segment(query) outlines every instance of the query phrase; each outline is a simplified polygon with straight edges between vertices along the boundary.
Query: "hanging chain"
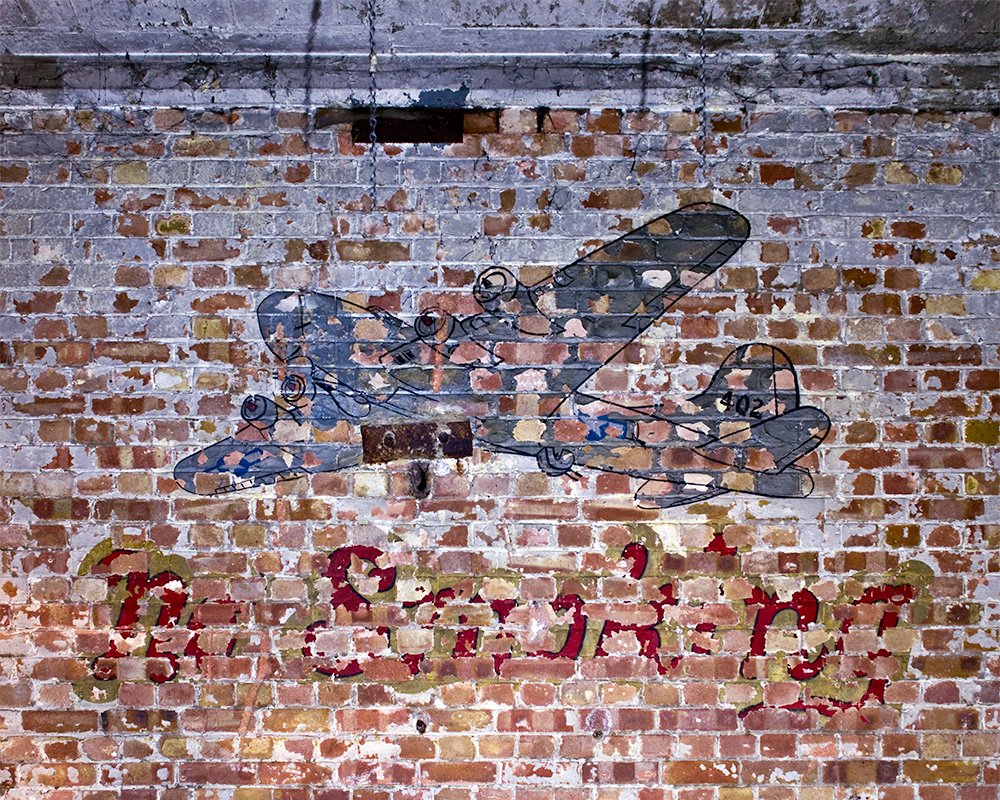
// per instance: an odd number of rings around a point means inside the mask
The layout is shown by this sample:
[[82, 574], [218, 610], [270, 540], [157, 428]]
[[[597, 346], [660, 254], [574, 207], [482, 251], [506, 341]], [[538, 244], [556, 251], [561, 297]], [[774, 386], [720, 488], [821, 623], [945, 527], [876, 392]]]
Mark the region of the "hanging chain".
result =
[[376, 111], [377, 107], [377, 87], [376, 76], [377, 58], [375, 38], [376, 10], [376, 0], [368, 0], [367, 9], [369, 49], [369, 117], [370, 169], [370, 186], [371, 208], [375, 210], [377, 200], [376, 196], [377, 188], [377, 159], [376, 155], [377, 135], [376, 131], [377, 119]]
[[700, 147], [699, 158], [702, 181], [711, 186], [707, 173], [707, 160], [709, 115], [707, 105], [708, 98], [706, 68], [706, 30], [707, 4], [706, 0], [700, 0], [699, 60], [700, 103]]

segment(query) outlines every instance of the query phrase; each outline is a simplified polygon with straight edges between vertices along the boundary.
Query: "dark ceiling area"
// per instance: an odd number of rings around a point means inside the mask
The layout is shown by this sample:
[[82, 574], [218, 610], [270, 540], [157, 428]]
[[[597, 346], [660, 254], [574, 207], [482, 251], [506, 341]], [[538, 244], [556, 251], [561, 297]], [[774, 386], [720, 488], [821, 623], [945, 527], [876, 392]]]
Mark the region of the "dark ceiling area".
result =
[[[376, 0], [374, 32], [383, 105], [480, 105], [488, 100], [515, 101], [525, 92], [542, 101], [601, 103], [610, 91], [630, 105], [677, 101], [697, 82], [730, 98], [754, 103], [787, 89], [835, 94], [838, 103], [853, 89], [877, 97], [881, 90], [900, 90], [917, 105], [948, 97], [950, 105], [996, 104], [1000, 18], [995, 0], [859, 2], [855, 0], [656, 1], [566, 0], [557, 3], [402, 0]], [[367, 90], [369, 55], [368, 0], [4, 0], [0, 6], [0, 91], [7, 102], [57, 101], [77, 91], [93, 102], [182, 102], [269, 101], [337, 105], [357, 105]]]

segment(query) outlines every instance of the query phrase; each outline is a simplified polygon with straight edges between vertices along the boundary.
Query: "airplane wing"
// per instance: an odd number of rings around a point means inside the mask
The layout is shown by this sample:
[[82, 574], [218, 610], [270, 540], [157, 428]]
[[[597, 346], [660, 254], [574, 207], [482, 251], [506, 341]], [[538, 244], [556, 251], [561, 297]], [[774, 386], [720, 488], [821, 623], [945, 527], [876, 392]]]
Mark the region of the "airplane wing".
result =
[[[535, 284], [527, 290], [533, 305], [555, 321], [565, 340], [573, 340], [568, 366], [559, 370], [557, 378], [568, 393], [577, 392], [596, 371], [619, 355], [624, 349], [690, 291], [707, 280], [738, 251], [750, 234], [749, 221], [733, 209], [710, 203], [690, 205], [656, 219], [607, 244], [556, 272], [549, 280]], [[590, 343], [607, 343], [609, 347], [593, 348]], [[549, 413], [558, 413], [558, 406]]]
[[[495, 397], [508, 396], [527, 384], [539, 398], [532, 414], [549, 418], [549, 424], [531, 425], [521, 416], [500, 408], [492, 396], [481, 397], [496, 411], [482, 418], [481, 440], [499, 451], [538, 455], [530, 430], [540, 431], [571, 411], [566, 407], [593, 375], [615, 358], [691, 290], [709, 280], [749, 237], [749, 220], [730, 208], [710, 203], [685, 206], [622, 236], [553, 273], [549, 279], [525, 287], [503, 269], [485, 272], [476, 287], [477, 298], [487, 312], [514, 320], [507, 325], [517, 331], [511, 344], [497, 345], [495, 350], [515, 356], [500, 372], [502, 380]], [[553, 464], [557, 474], [566, 464]]]

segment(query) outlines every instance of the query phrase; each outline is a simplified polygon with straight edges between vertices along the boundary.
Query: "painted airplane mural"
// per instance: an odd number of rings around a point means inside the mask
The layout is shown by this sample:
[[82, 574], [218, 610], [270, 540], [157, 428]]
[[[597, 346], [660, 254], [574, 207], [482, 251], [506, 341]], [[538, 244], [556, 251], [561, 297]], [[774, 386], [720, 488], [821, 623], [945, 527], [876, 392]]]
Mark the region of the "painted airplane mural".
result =
[[770, 344], [742, 344], [726, 356], [703, 392], [683, 400], [637, 394], [635, 404], [613, 402], [594, 393], [591, 379], [685, 295], [711, 278], [750, 236], [749, 220], [728, 207], [706, 203], [682, 207], [606, 244], [533, 285], [521, 284], [511, 271], [496, 266], [479, 275], [472, 292], [477, 308], [464, 317], [429, 308], [410, 321], [373, 306], [363, 307], [336, 296], [313, 292], [276, 292], [266, 297], [256, 311], [263, 342], [281, 362], [279, 391], [273, 398], [255, 394], [243, 400], [238, 433], [181, 460], [173, 473], [181, 488], [202, 496], [237, 491], [295, 477], [402, 459], [459, 458], [471, 455], [473, 447], [530, 458], [547, 475], [577, 474], [585, 470], [616, 473], [636, 479], [636, 501], [643, 507], [674, 507], [733, 492], [772, 497], [804, 497], [813, 487], [812, 475], [797, 462], [824, 440], [831, 422], [821, 409], [800, 404], [798, 380], [788, 355]]

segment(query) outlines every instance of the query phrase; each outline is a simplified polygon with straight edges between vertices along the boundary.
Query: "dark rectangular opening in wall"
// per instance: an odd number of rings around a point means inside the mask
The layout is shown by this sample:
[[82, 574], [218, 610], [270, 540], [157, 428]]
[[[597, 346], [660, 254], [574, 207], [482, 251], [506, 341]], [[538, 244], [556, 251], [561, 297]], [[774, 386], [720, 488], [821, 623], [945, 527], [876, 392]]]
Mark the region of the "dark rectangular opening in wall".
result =
[[0, 56], [0, 87], [15, 89], [62, 89], [64, 68], [61, 68], [57, 59], [43, 56], [20, 56], [2, 52]]
[[[376, 114], [376, 137], [380, 143], [455, 143], [463, 141], [463, 109], [377, 109]], [[368, 144], [370, 135], [370, 116], [366, 113], [354, 119], [352, 125], [352, 142]]]

